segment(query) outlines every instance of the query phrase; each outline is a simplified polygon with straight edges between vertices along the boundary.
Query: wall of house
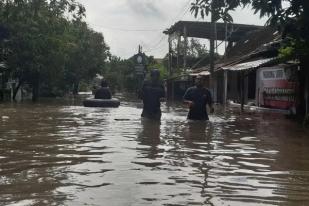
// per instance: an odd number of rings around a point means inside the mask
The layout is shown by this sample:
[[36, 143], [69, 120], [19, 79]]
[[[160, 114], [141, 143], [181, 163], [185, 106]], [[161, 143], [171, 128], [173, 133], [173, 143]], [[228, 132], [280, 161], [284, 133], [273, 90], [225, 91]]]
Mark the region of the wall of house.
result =
[[254, 101], [255, 103], [256, 97], [256, 84], [257, 84], [256, 80], [256, 76], [257, 72], [256, 70], [253, 70], [249, 72], [248, 75], [247, 80], [248, 78], [248, 100], [250, 101]]
[[222, 70], [217, 72], [216, 73], [216, 77], [217, 85], [216, 83], [217, 91], [216, 89], [217, 94], [216, 98], [216, 102], [221, 103], [225, 102], [224, 101], [224, 75], [224, 71]]
[[236, 102], [240, 103], [240, 77], [238, 73], [239, 72], [228, 71], [227, 89], [227, 99]]
[[257, 103], [259, 106], [271, 108], [282, 109], [290, 110], [296, 108], [297, 81], [295, 79], [291, 78], [296, 69], [286, 69], [282, 67], [278, 66], [273, 67], [268, 67], [260, 68], [257, 72], [257, 84], [256, 95]]

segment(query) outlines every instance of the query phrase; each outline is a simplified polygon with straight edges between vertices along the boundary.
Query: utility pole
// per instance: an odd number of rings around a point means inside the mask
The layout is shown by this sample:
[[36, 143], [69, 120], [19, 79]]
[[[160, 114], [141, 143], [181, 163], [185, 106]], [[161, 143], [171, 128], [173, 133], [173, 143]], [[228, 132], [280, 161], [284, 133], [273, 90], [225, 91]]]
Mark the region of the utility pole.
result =
[[212, 92], [213, 98], [214, 99], [216, 99], [215, 95], [214, 82], [214, 48], [215, 50], [214, 46], [215, 34], [214, 35], [215, 29], [214, 11], [212, 4], [211, 7], [211, 23], [210, 40], [209, 38], [210, 46], [210, 69], [209, 86]]
[[186, 71], [187, 63], [187, 56], [188, 40], [187, 28], [185, 25], [183, 29], [184, 41], [184, 52], [183, 56], [184, 54], [183, 61], [183, 65], [184, 71]]
[[172, 63], [173, 59], [172, 52], [172, 38], [171, 34], [169, 34], [168, 39], [168, 73], [167, 90], [167, 94], [168, 100], [173, 100], [173, 82], [172, 78], [173, 74], [173, 67]]

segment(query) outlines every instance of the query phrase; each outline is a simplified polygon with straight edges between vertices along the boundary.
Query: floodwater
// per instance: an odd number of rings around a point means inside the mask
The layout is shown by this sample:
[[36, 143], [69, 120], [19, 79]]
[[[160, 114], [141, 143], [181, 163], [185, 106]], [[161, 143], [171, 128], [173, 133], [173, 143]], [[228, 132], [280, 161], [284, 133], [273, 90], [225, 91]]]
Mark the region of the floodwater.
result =
[[309, 205], [309, 133], [293, 122], [278, 114], [271, 114], [252, 112], [241, 114], [238, 110], [217, 108], [217, 114], [210, 116], [210, 122], [191, 122], [186, 120], [186, 109], [179, 105], [168, 106], [162, 105], [163, 113], [161, 123], [140, 118], [142, 103], [128, 99], [122, 99], [122, 105], [118, 108], [83, 108], [79, 100], [61, 100], [45, 101], [35, 104], [28, 103], [18, 104], [0, 104], [0, 205], [66, 205], [70, 206], [89, 205], [105, 206], [156, 205], [178, 206], [187, 205], [224, 205], [239, 206], [262, 205]]

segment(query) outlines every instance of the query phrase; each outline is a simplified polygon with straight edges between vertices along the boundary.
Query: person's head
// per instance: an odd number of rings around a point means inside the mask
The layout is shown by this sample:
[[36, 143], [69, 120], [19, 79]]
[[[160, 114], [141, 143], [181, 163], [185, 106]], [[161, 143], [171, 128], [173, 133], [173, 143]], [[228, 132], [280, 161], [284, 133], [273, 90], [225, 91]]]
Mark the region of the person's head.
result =
[[195, 85], [198, 87], [203, 87], [203, 82], [204, 84], [203, 79], [204, 81], [203, 77], [204, 76], [198, 75], [195, 79]]
[[153, 69], [152, 71], [151, 69], [150, 75], [151, 79], [153, 82], [157, 82], [158, 81], [160, 77], [160, 73], [158, 69]]
[[106, 80], [104, 79], [102, 79], [101, 83], [101, 87], [108, 87], [108, 84]]

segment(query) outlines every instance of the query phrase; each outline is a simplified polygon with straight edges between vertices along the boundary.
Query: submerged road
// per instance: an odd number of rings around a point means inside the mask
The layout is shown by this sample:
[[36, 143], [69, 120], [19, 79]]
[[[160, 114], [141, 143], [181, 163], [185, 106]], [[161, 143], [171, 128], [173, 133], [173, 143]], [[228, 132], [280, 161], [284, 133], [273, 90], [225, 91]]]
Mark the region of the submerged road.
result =
[[186, 120], [186, 109], [181, 106], [162, 106], [163, 112], [161, 123], [140, 119], [141, 103], [123, 99], [120, 108], [83, 108], [80, 101], [46, 101], [36, 104], [27, 103], [19, 104], [0, 104], [0, 205], [66, 205], [71, 206], [86, 205], [105, 206], [152, 205], [222, 205], [239, 206], [262, 205], [309, 205], [309, 133], [295, 123], [285, 119], [282, 115], [251, 112], [241, 114], [238, 110], [228, 109], [217, 109], [216, 114], [210, 116], [210, 122], [191, 122]]

